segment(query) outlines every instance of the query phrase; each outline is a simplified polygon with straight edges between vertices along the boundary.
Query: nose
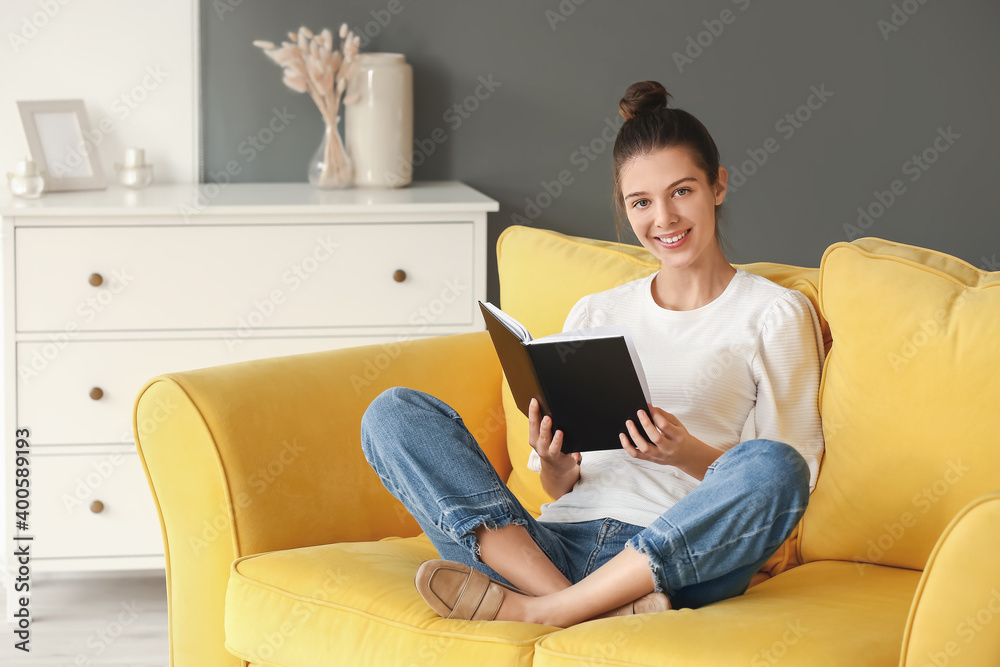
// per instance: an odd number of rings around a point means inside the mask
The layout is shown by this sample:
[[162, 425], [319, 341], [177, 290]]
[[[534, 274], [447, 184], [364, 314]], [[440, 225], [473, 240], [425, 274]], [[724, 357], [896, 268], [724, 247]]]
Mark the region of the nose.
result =
[[679, 219], [676, 209], [669, 200], [664, 201], [655, 202], [655, 223], [665, 229], [675, 222]]

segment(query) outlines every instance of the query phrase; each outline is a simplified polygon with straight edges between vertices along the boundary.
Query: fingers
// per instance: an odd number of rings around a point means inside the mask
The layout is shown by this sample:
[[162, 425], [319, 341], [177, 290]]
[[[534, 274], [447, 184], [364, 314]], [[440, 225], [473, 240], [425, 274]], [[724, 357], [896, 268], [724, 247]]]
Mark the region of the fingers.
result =
[[672, 426], [681, 426], [681, 422], [674, 415], [659, 408], [652, 407], [649, 412], [653, 421], [657, 427], [663, 430]]
[[649, 440], [652, 446], [656, 446], [662, 443], [664, 435], [657, 426], [650, 418], [645, 411], [639, 410], [638, 415], [639, 421], [645, 431], [645, 435]]
[[556, 430], [554, 436], [551, 431], [552, 423], [551, 417], [547, 415], [541, 419], [539, 435], [539, 454], [553, 457], [562, 453], [561, 449], [563, 442], [563, 430]]
[[640, 458], [640, 453], [633, 443], [625, 433], [620, 433], [619, 436], [623, 448], [628, 454], [634, 458]]
[[633, 447], [643, 454], [647, 453], [655, 447], [655, 444], [648, 442], [644, 434], [639, 431], [633, 420], [626, 420], [626, 428], [633, 444]]
[[620, 440], [624, 449], [634, 458], [639, 458], [647, 460], [658, 460], [660, 456], [659, 445], [666, 442], [663, 434], [651, 420], [645, 411], [639, 410], [637, 413], [639, 422], [642, 427], [642, 432], [633, 420], [626, 420], [626, 427], [628, 434], [620, 433]]
[[538, 416], [539, 412], [537, 400], [533, 397], [529, 403], [528, 414], [529, 430], [529, 434], [535, 435], [538, 431]]
[[540, 410], [537, 399], [532, 398], [529, 404], [529, 444], [537, 451], [540, 456], [549, 457], [562, 453], [563, 431], [557, 430], [553, 436], [551, 431], [552, 423], [551, 417], [547, 415], [540, 418]]
[[[547, 422], [540, 417], [540, 408], [536, 398], [532, 398], [529, 403], [528, 415], [529, 421], [529, 443], [538, 450], [547, 447], [550, 435], [544, 427], [550, 424], [551, 420]], [[539, 451], [540, 455], [543, 452]]]
[[620, 440], [624, 449], [628, 453], [634, 458], [643, 458], [645, 453], [645, 440], [639, 436], [632, 421], [628, 420], [626, 423], [626, 429], [628, 433], [619, 433]]
[[[563, 442], [563, 431], [558, 429], [549, 441], [548, 452], [549, 456], [555, 456], [562, 453], [561, 449]], [[543, 420], [544, 427], [547, 435], [548, 435], [551, 428], [551, 419], [547, 415]]]

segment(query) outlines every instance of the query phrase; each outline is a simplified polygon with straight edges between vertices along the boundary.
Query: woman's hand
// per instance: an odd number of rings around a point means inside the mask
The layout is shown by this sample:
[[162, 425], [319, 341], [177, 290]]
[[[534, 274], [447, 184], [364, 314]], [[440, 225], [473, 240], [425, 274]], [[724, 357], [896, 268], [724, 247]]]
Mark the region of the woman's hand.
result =
[[623, 448], [634, 458], [675, 466], [698, 479], [702, 479], [709, 465], [723, 453], [719, 450], [710, 446], [691, 435], [677, 417], [661, 409], [650, 405], [650, 411], [638, 410], [637, 416], [641, 431], [633, 420], [626, 420], [626, 428], [629, 434], [621, 433], [620, 438]]
[[565, 472], [577, 467], [582, 456], [579, 452], [564, 454], [561, 450], [563, 442], [563, 434], [562, 430], [557, 430], [553, 436], [551, 432], [551, 419], [548, 415], [540, 419], [540, 409], [536, 399], [532, 398], [529, 404], [529, 443], [542, 460], [543, 466], [547, 465], [555, 472]]
[[551, 432], [551, 417], [540, 418], [540, 410], [537, 399], [531, 398], [528, 414], [529, 426], [529, 443], [541, 459], [542, 465], [541, 481], [544, 489], [552, 498], [558, 498], [571, 490], [580, 476], [579, 465], [582, 457], [579, 452], [566, 454], [561, 451], [563, 440], [563, 431], [557, 430], [553, 436]]

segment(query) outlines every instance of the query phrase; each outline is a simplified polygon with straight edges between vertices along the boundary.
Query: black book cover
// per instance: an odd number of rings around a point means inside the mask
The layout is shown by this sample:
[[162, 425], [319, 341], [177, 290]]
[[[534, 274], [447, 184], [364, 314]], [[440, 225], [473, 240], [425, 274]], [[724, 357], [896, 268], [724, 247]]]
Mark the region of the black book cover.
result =
[[[553, 432], [563, 430], [563, 452], [606, 450], [621, 448], [619, 433], [627, 433], [624, 421], [631, 419], [641, 430], [636, 413], [639, 409], [648, 410], [644, 376], [637, 356], [630, 351], [625, 334], [590, 336], [573, 340], [551, 340], [547, 337], [525, 342], [480, 302], [485, 321], [518, 409], [527, 416], [531, 397], [538, 397], [541, 415], [551, 415]], [[578, 332], [565, 332], [553, 336], [568, 335]]]

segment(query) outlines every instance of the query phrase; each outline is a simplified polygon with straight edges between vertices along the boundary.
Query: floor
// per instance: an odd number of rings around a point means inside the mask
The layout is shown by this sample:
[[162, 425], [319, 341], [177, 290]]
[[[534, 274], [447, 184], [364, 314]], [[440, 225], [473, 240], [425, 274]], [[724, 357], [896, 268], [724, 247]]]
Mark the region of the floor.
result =
[[[106, 573], [34, 573], [32, 577], [30, 654], [15, 649], [14, 626], [0, 622], [0, 665], [10, 667], [166, 667], [168, 663], [167, 630], [167, 609], [164, 572], [139, 571]], [[0, 590], [0, 609], [5, 609], [5, 591]]]

